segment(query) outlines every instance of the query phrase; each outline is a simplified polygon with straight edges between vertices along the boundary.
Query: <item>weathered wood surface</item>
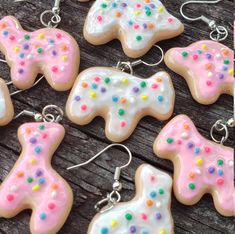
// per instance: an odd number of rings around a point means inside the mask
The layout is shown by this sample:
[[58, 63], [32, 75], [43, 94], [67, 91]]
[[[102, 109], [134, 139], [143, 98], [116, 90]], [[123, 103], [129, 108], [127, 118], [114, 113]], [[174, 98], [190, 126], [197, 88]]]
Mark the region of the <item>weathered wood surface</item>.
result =
[[[71, 233], [85, 234], [90, 221], [95, 214], [93, 206], [97, 201], [111, 189], [114, 167], [126, 160], [126, 154], [118, 149], [112, 149], [88, 167], [68, 172], [64, 168], [88, 159], [109, 144], [104, 134], [104, 121], [98, 118], [89, 125], [82, 127], [72, 124], [65, 118], [63, 122], [67, 132], [64, 142], [59, 148], [53, 159], [53, 166], [70, 184], [74, 191], [74, 205], [71, 213], [66, 223], [60, 233], [67, 234]], [[129, 60], [123, 53], [117, 40], [102, 46], [94, 47], [84, 40], [82, 32], [85, 17], [92, 3], [80, 3], [76, 0], [67, 0], [62, 2], [61, 7], [62, 22], [58, 27], [72, 34], [77, 40], [81, 49], [81, 71], [92, 66], [114, 66], [119, 59]], [[212, 124], [220, 118], [227, 119], [233, 115], [233, 100], [231, 96], [224, 95], [212, 106], [202, 106], [193, 100], [184, 79], [172, 72], [163, 63], [157, 68], [138, 67], [134, 72], [140, 76], [145, 77], [155, 73], [158, 69], [166, 70], [171, 74], [176, 92], [176, 103], [174, 115], [182, 113], [186, 114], [192, 118], [199, 130], [204, 136], [209, 138], [209, 131]], [[234, 233], [234, 218], [224, 218], [216, 212], [210, 195], [204, 197], [199, 203], [193, 206], [183, 206], [173, 196], [172, 209], [175, 225], [175, 233], [194, 233], [201, 234]], [[129, 201], [135, 193], [134, 176], [137, 167], [143, 163], [149, 163], [172, 174], [173, 168], [170, 162], [156, 157], [153, 152], [152, 147], [155, 138], [167, 121], [161, 123], [153, 118], [147, 117], [142, 120], [129, 140], [125, 142], [134, 154], [134, 159], [129, 168], [125, 170], [122, 179], [124, 186], [123, 193], [123, 201]], [[40, 111], [45, 105], [54, 104], [64, 107], [69, 92], [59, 93], [52, 90], [44, 80], [36, 88], [13, 97], [16, 114], [24, 109]], [[25, 29], [34, 30], [42, 27], [39, 20], [41, 12], [52, 7], [53, 1], [41, 0], [30, 3], [15, 3], [11, 0], [0, 0], [0, 17], [7, 15], [13, 15], [19, 19]], [[8, 126], [0, 128], [0, 182], [2, 182], [18, 158], [21, 149], [16, 135], [17, 129], [21, 124], [32, 120], [27, 118], [21, 118], [14, 121]], [[233, 1], [225, 0], [215, 6], [191, 5], [187, 12], [193, 16], [204, 14], [214, 19], [229, 29], [229, 38], [223, 43], [232, 48], [233, 42], [232, 36], [233, 30]], [[185, 33], [179, 37], [158, 44], [165, 50], [175, 46], [185, 46], [200, 39], [209, 38], [207, 26], [203, 23], [190, 23], [183, 20], [186, 26]], [[0, 233], [7, 234], [24, 234], [29, 233], [29, 224], [30, 211], [25, 211], [11, 219], [0, 218]], [[164, 3], [171, 13], [181, 19], [179, 12], [180, 5], [184, 0], [166, 1]], [[7, 80], [9, 76], [9, 68], [5, 65], [0, 65], [0, 76]], [[149, 61], [155, 60], [157, 51], [153, 50], [144, 57]], [[227, 143], [230, 147], [233, 143], [234, 136], [232, 132]]]

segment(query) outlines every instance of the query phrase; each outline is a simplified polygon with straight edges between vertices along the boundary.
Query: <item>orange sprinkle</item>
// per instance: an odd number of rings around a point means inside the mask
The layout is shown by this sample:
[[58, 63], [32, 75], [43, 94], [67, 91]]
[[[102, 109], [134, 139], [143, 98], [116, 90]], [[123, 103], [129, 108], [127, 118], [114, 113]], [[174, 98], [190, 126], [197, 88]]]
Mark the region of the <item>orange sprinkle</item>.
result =
[[205, 69], [207, 70], [211, 70], [212, 68], [212, 64], [209, 63], [205, 65]]
[[150, 0], [145, 0], [146, 3], [150, 3]]
[[7, 25], [6, 23], [2, 23], [0, 26], [0, 29], [4, 29], [8, 26]]
[[154, 24], [153, 23], [149, 23], [148, 26], [149, 29], [153, 29], [154, 28]]
[[195, 173], [194, 172], [190, 172], [189, 174], [189, 178], [194, 179], [195, 177]]
[[84, 82], [80, 85], [84, 88], [87, 88], [88, 86], [89, 85], [85, 82]]
[[149, 199], [146, 201], [147, 206], [152, 206], [153, 205], [153, 201]]
[[30, 134], [31, 133], [31, 129], [30, 128], [26, 128], [25, 132], [26, 130], [26, 134]]
[[51, 185], [51, 187], [53, 190], [57, 190], [59, 188], [58, 184], [54, 183]]
[[127, 98], [121, 98], [120, 102], [123, 104], [125, 104], [127, 100], [125, 99]]
[[121, 17], [122, 15], [123, 14], [119, 11], [116, 12], [116, 17]]
[[159, 77], [155, 80], [157, 80], [157, 82], [162, 82], [162, 78]]
[[221, 51], [224, 56], [227, 56], [229, 54], [229, 50], [225, 48], [222, 48]]
[[23, 177], [24, 175], [24, 173], [20, 171], [16, 173], [17, 177]]
[[64, 44], [64, 45], [61, 46], [61, 50], [63, 51], [67, 51], [68, 50], [68, 46]]
[[183, 125], [184, 129], [188, 130], [189, 129], [189, 125], [187, 124], [185, 124]]

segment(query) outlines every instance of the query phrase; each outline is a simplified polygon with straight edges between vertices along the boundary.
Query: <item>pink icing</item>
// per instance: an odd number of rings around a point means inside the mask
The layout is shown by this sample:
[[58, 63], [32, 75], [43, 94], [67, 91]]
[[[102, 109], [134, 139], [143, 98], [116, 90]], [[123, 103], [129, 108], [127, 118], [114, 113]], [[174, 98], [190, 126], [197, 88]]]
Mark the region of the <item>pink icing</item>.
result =
[[177, 160], [179, 173], [175, 176], [174, 185], [176, 194], [178, 198], [187, 204], [193, 204], [199, 200], [204, 193], [208, 192], [212, 193], [214, 200], [217, 202], [216, 207], [219, 212], [225, 215], [234, 215], [235, 211], [235, 198], [233, 178], [234, 178], [234, 171], [233, 166], [234, 160], [233, 156], [234, 152], [231, 148], [220, 145], [206, 139], [200, 135], [193, 123], [186, 115], [179, 115], [169, 122], [160, 133], [154, 145], [155, 152], [161, 157], [170, 159], [176, 163]]
[[[220, 43], [213, 41], [206, 40], [208, 41], [199, 41], [190, 45], [190, 46], [183, 48], [175, 48], [171, 49], [171, 56], [178, 64], [184, 68], [188, 69], [191, 77], [195, 79], [196, 88], [199, 95], [206, 99], [207, 98], [215, 97], [219, 93], [229, 93], [221, 87], [224, 85], [228, 85], [232, 90], [234, 78], [233, 77], [233, 59], [234, 55], [233, 51], [224, 45]], [[186, 52], [188, 56], [183, 56]]]
[[46, 233], [57, 232], [59, 227], [63, 225], [67, 217], [72, 205], [72, 192], [69, 186], [52, 168], [50, 164], [51, 158], [53, 153], [63, 139], [65, 130], [61, 125], [53, 123], [29, 123], [21, 126], [18, 132], [19, 139], [23, 147], [23, 152], [9, 175], [1, 185], [0, 188], [0, 216], [9, 218], [15, 215], [20, 211], [27, 208], [31, 208], [33, 211], [30, 225], [32, 233]]
[[32, 32], [28, 32], [23, 30], [17, 20], [14, 17], [8, 16], [0, 20], [0, 48], [5, 54], [11, 66], [11, 74], [12, 80], [17, 87], [21, 89], [24, 84], [25, 88], [30, 88], [39, 72], [44, 74], [52, 87], [57, 90], [66, 90], [71, 88], [74, 80], [76, 79], [79, 63], [79, 49], [75, 40], [67, 33], [61, 30], [49, 28], [42, 29]]

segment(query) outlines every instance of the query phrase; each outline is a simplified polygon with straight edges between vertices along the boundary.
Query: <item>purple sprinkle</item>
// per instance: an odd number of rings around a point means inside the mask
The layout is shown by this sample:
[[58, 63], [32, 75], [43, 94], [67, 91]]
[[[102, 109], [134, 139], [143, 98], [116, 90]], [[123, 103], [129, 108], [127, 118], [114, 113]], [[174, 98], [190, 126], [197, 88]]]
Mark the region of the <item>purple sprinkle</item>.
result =
[[34, 137], [32, 138], [30, 138], [30, 143], [34, 144], [37, 143], [37, 139]]
[[145, 29], [147, 29], [147, 24], [145, 22], [143, 25], [144, 30]]
[[223, 79], [224, 78], [224, 74], [220, 73], [216, 76], [220, 79]]
[[101, 92], [104, 93], [108, 90], [104, 87], [101, 87]]
[[209, 59], [213, 58], [212, 57], [212, 55], [210, 54], [206, 54], [206, 58]]
[[121, 7], [126, 7], [128, 5], [125, 3], [120, 4], [123, 6]]
[[209, 173], [212, 174], [214, 173], [215, 169], [214, 167], [209, 167], [208, 170]]
[[134, 93], [138, 93], [139, 92], [139, 88], [138, 87], [134, 87], [133, 90]]
[[154, 9], [156, 8], [155, 4], [150, 4], [150, 6], [153, 10]]
[[22, 69], [20, 69], [18, 70], [19, 74], [23, 74], [24, 72], [24, 70]]
[[27, 44], [23, 45], [23, 49], [26, 50], [30, 49], [29, 48], [29, 46], [30, 45]]
[[52, 52], [53, 57], [54, 56], [58, 55], [57, 54], [57, 53], [54, 49]]
[[131, 226], [130, 229], [131, 234], [132, 233], [136, 233], [136, 227], [135, 226]]
[[155, 217], [156, 217], [157, 220], [160, 220], [162, 217], [160, 213], [156, 213]]
[[43, 173], [42, 170], [41, 171], [40, 169], [36, 171], [36, 176], [38, 177], [42, 176]]
[[194, 147], [194, 144], [191, 142], [188, 143], [188, 148], [190, 148], [190, 149]]
[[80, 101], [81, 99], [81, 97], [80, 96], [76, 96], [75, 99], [76, 101]]

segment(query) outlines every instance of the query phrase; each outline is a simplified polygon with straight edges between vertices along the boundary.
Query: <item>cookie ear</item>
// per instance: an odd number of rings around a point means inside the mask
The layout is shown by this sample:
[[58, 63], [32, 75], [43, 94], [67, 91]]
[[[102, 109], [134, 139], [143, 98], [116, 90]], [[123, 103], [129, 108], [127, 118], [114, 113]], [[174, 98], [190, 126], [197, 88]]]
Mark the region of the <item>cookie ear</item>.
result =
[[21, 26], [17, 19], [15, 17], [11, 16], [7, 16], [3, 18], [0, 21], [0, 30], [6, 28], [11, 28], [19, 30], [20, 27], [21, 29]]

